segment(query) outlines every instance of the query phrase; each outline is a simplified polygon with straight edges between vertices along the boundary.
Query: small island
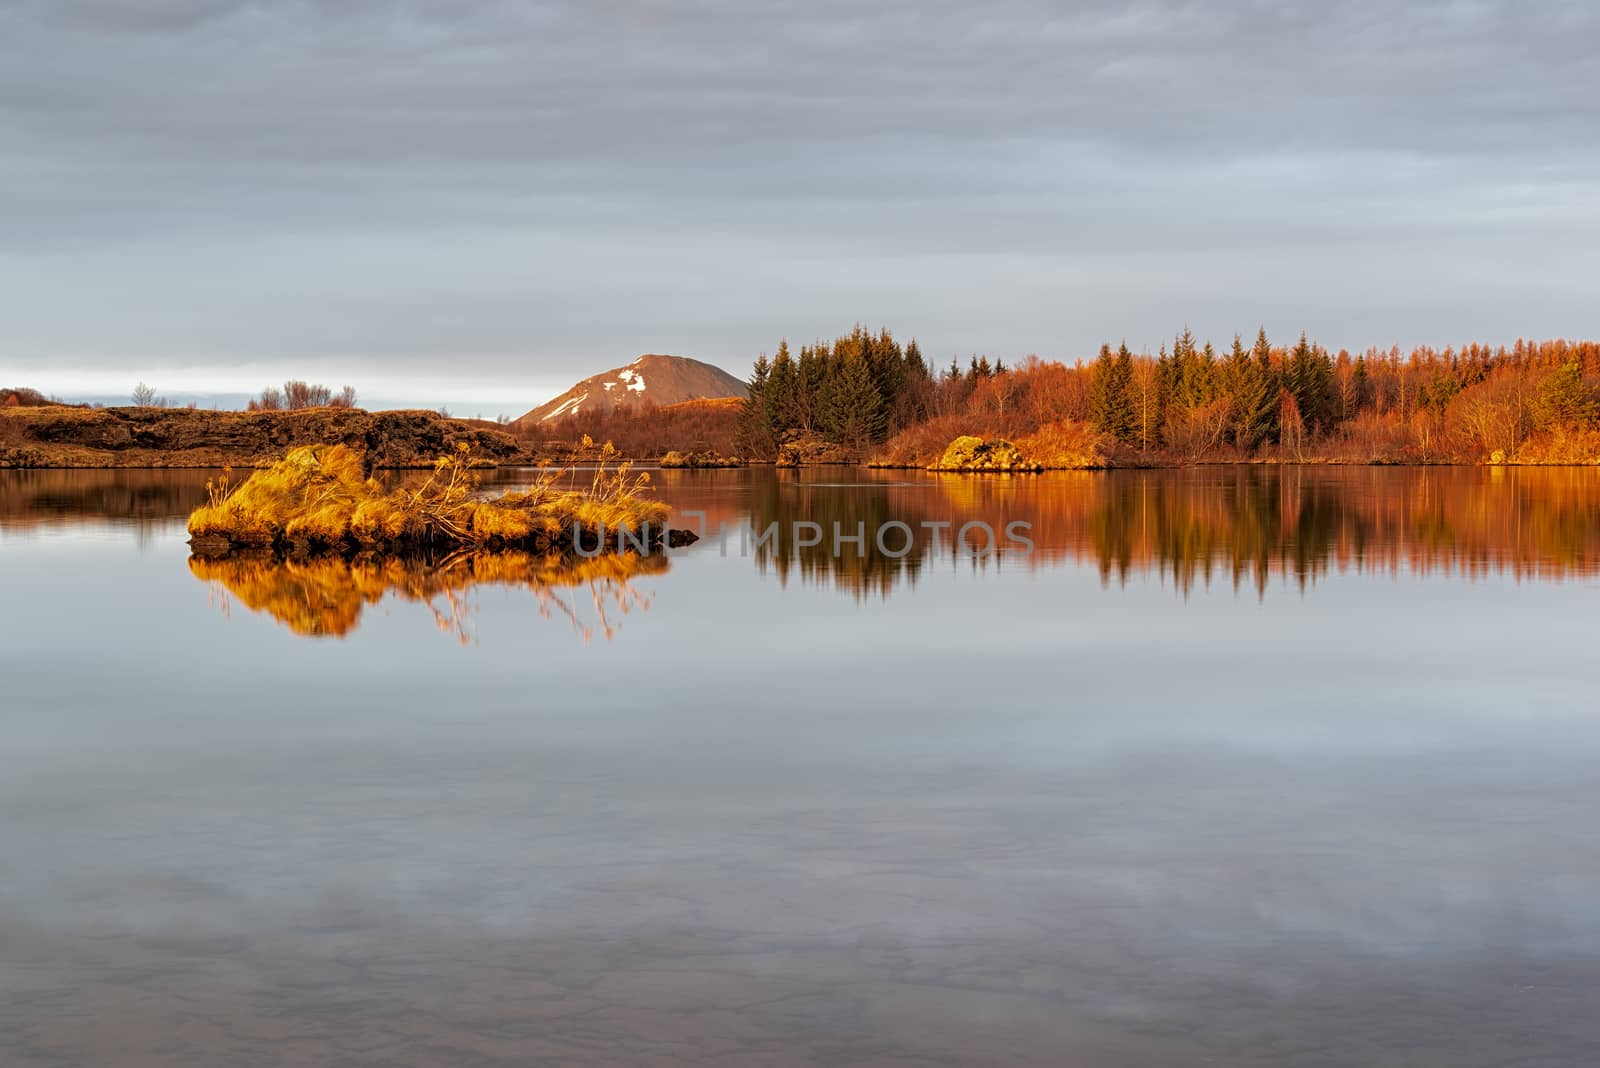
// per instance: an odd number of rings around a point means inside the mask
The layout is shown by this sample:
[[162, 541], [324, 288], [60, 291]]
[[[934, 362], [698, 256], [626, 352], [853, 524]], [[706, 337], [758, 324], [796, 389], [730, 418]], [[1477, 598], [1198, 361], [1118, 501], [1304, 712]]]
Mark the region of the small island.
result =
[[393, 488], [373, 475], [363, 453], [340, 444], [300, 446], [235, 487], [226, 476], [207, 482], [208, 500], [191, 514], [187, 524], [194, 553], [220, 557], [240, 548], [298, 553], [409, 553], [465, 550], [554, 552], [647, 551], [696, 541], [693, 532], [667, 528], [668, 505], [642, 495], [649, 473], [633, 474], [627, 462], [595, 468], [586, 487], [572, 485], [572, 470], [552, 467], [541, 472], [531, 488], [490, 499], [480, 496], [471, 446], [464, 442], [449, 454], [438, 458], [426, 479]]

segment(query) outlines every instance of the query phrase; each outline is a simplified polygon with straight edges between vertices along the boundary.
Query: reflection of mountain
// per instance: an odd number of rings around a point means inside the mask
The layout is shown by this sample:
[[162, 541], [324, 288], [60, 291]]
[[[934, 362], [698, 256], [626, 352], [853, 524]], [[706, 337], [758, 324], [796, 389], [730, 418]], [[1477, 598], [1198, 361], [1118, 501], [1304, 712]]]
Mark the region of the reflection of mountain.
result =
[[[1332, 468], [1238, 466], [1138, 472], [1072, 472], [1042, 476], [1000, 477], [883, 473], [751, 472], [750, 522], [757, 531], [776, 521], [783, 537], [755, 551], [758, 567], [855, 591], [887, 592], [902, 580], [913, 582], [934, 556], [967, 558], [952, 542], [953, 532], [969, 521], [983, 522], [1000, 535], [1001, 553], [975, 564], [1037, 567], [1064, 561], [1092, 562], [1106, 581], [1155, 572], [1182, 590], [1219, 580], [1263, 591], [1277, 577], [1305, 587], [1332, 568], [1362, 572], [1449, 570], [1472, 578], [1494, 572], [1550, 578], [1600, 573], [1600, 473], [1588, 469]], [[800, 546], [789, 533], [804, 520], [852, 531], [861, 522], [869, 533], [864, 552], [847, 543], [839, 553], [826, 535], [818, 546]], [[915, 530], [911, 553], [899, 558], [880, 551], [871, 533], [893, 519]], [[1035, 550], [1021, 553], [1004, 536], [1008, 523], [1025, 522]]]
[[[459, 553], [437, 562], [393, 557], [318, 557], [288, 560], [267, 551], [212, 558], [193, 556], [188, 563], [196, 577], [216, 585], [252, 611], [267, 613], [301, 636], [341, 637], [357, 629], [363, 610], [390, 595], [427, 605], [440, 629], [467, 643], [469, 639], [467, 593], [478, 585], [498, 585], [525, 589], [533, 594], [542, 616], [564, 618], [587, 641], [597, 628], [609, 640], [618, 625], [617, 615], [648, 607], [649, 599], [628, 584], [636, 576], [663, 573], [668, 567], [666, 556], [608, 553], [591, 558], [521, 553]], [[592, 598], [592, 619], [563, 592], [586, 586]]]

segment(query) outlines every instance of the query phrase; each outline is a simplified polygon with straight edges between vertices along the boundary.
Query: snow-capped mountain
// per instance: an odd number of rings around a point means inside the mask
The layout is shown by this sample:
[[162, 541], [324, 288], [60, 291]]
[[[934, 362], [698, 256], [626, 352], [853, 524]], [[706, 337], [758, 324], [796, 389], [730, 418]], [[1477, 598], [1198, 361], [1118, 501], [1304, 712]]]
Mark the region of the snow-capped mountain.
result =
[[706, 398], [745, 397], [747, 390], [746, 383], [718, 367], [686, 357], [646, 354], [627, 365], [587, 378], [560, 395], [522, 416], [518, 423], [532, 423], [556, 420], [577, 414], [610, 411], [620, 407], [636, 406], [648, 399], [659, 406]]

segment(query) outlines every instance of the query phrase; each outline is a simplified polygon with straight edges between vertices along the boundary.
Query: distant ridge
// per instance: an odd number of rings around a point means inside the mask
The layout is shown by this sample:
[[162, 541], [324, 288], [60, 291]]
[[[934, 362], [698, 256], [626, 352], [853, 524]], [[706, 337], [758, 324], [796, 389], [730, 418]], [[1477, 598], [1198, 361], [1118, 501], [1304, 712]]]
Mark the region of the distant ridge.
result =
[[584, 379], [560, 395], [526, 413], [515, 422], [526, 426], [579, 414], [606, 413], [620, 408], [636, 407], [648, 400], [661, 407], [693, 400], [735, 397], [742, 398], [748, 393], [746, 383], [718, 367], [686, 357], [647, 353], [627, 365]]

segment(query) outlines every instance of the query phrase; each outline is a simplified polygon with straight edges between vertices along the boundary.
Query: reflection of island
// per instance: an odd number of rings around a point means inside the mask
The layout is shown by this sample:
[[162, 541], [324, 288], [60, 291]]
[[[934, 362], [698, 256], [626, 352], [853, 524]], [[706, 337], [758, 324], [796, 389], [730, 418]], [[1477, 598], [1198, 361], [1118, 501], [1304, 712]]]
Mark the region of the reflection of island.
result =
[[[467, 593], [476, 586], [493, 585], [521, 588], [532, 593], [543, 617], [565, 619], [587, 642], [597, 629], [609, 640], [618, 626], [617, 616], [649, 606], [649, 597], [629, 585], [636, 576], [664, 573], [669, 565], [663, 554], [605, 553], [591, 557], [517, 552], [461, 552], [436, 561], [396, 557], [365, 556], [350, 558], [334, 555], [295, 559], [263, 551], [215, 558], [192, 556], [188, 564], [196, 577], [213, 584], [254, 612], [268, 613], [300, 636], [344, 636], [357, 628], [364, 608], [391, 595], [428, 606], [438, 627], [464, 643], [471, 639]], [[592, 598], [592, 620], [568, 594], [586, 587]]]
[[[1194, 468], [1180, 471], [1081, 472], [1015, 477], [848, 472], [832, 484], [753, 472], [749, 521], [756, 532], [775, 522], [784, 533], [805, 520], [849, 531], [897, 520], [916, 531], [909, 554], [885, 554], [870, 535], [863, 549], [847, 544], [838, 552], [829, 538], [807, 547], [786, 536], [753, 552], [762, 571], [884, 595], [902, 581], [912, 584], [936, 559], [981, 568], [1041, 567], [1069, 561], [1093, 564], [1107, 583], [1153, 572], [1183, 591], [1218, 580], [1264, 592], [1275, 578], [1306, 587], [1331, 570], [1384, 573], [1445, 571], [1475, 578], [1494, 573], [1553, 579], [1600, 573], [1600, 471], [1569, 468], [1315, 468], [1266, 466]], [[976, 559], [955, 545], [949, 533], [975, 520], [1000, 533], [1012, 522], [1027, 522], [1033, 551], [1020, 551], [1003, 540], [999, 553]]]

